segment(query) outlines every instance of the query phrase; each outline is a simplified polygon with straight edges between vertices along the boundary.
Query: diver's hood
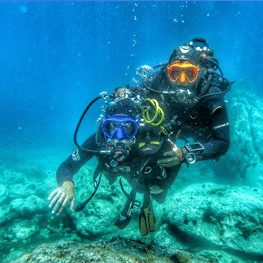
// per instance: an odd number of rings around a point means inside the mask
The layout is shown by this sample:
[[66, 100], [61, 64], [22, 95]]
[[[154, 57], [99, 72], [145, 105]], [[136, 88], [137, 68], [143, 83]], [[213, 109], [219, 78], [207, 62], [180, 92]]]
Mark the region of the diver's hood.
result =
[[196, 64], [197, 62], [197, 57], [196, 50], [189, 46], [181, 46], [177, 48], [176, 48], [171, 55], [169, 60], [169, 64], [171, 64], [176, 61], [180, 60], [184, 61], [188, 61]]
[[136, 102], [129, 98], [124, 98], [117, 101], [114, 101], [110, 103], [106, 110], [105, 115], [106, 118], [111, 116], [114, 115], [122, 115], [129, 116], [134, 119], [136, 119], [137, 115], [140, 114], [140, 108], [138, 104]]
[[200, 68], [204, 67], [207, 68], [211, 66], [210, 63], [207, 63], [206, 57], [213, 57], [213, 50], [212, 50], [208, 48], [196, 48], [192, 46], [188, 45], [184, 45], [177, 48], [173, 51], [169, 59], [169, 65], [176, 61], [187, 61], [194, 64], [195, 65], [199, 65]]

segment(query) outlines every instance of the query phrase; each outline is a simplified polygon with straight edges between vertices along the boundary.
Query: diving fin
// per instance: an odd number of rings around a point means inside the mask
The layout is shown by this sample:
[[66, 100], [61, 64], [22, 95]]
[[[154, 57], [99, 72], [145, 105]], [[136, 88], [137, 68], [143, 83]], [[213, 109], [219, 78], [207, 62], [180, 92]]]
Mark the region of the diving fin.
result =
[[120, 215], [119, 219], [116, 221], [114, 225], [120, 228], [121, 229], [125, 229], [123, 228], [127, 227], [130, 222], [131, 218], [131, 216], [123, 217], [125, 216]]
[[139, 218], [139, 226], [142, 237], [152, 232], [155, 232], [155, 219], [152, 205], [149, 199], [148, 200], [149, 196], [148, 198], [144, 198], [144, 204], [146, 199], [147, 199], [148, 203], [148, 205], [142, 207], [141, 212]]

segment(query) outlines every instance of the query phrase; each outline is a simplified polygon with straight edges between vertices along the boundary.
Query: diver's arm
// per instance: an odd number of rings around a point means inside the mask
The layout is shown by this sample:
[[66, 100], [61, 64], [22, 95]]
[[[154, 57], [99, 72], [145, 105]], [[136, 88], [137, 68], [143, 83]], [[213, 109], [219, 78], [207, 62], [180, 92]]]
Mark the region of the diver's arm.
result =
[[[204, 148], [204, 150], [201, 156], [200, 160], [213, 159], [217, 158], [227, 153], [230, 143], [230, 138], [229, 123], [226, 110], [225, 107], [220, 109], [219, 108], [220, 113], [213, 117], [212, 126], [211, 128], [212, 138], [208, 143], [203, 144]], [[198, 157], [197, 160], [199, 159]]]
[[[211, 159], [216, 159], [223, 155], [228, 151], [230, 143], [230, 135], [229, 124], [226, 106], [225, 104], [223, 95], [217, 95], [209, 97], [203, 101], [206, 107], [209, 112], [209, 115], [211, 119], [211, 127], [209, 127], [211, 133], [210, 140], [202, 144], [204, 150], [196, 151], [192, 151], [196, 156], [196, 161]], [[221, 91], [216, 87], [210, 90], [210, 92], [216, 92]], [[186, 154], [190, 153], [186, 150]], [[191, 148], [191, 143], [190, 146]]]
[[[61, 164], [57, 171], [57, 181], [59, 186], [60, 186], [66, 181], [72, 181], [73, 183], [73, 175], [77, 173], [80, 168], [89, 160], [94, 156], [94, 154], [89, 152], [78, 149]], [[98, 149], [98, 145], [96, 143], [96, 133], [91, 136], [83, 143], [82, 147], [85, 148], [93, 150], [97, 150]]]
[[[82, 150], [78, 150], [73, 153], [68, 159], [61, 164], [57, 171], [57, 181], [59, 185], [53, 192], [49, 195], [48, 200], [50, 200], [50, 204], [49, 207], [52, 208], [52, 212], [54, 215], [58, 210], [58, 215], [61, 214], [64, 209], [69, 202], [71, 203], [70, 208], [73, 213], [74, 209], [75, 201], [74, 188], [73, 175], [95, 154]], [[96, 134], [94, 134], [86, 140], [82, 146], [84, 148], [95, 150], [96, 146], [97, 146], [96, 141]]]

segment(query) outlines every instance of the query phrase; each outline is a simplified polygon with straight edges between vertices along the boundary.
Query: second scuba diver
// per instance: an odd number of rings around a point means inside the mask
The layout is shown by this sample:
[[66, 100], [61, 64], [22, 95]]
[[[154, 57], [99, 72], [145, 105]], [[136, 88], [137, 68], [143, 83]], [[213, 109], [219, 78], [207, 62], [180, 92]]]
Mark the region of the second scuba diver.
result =
[[149, 74], [154, 69], [148, 66], [143, 66], [137, 69], [142, 77], [143, 83], [139, 86], [134, 88], [134, 92], [142, 97], [154, 99], [158, 102], [165, 115], [165, 121], [163, 125], [167, 132], [172, 137], [180, 131], [180, 134], [178, 138], [186, 142], [185, 146], [180, 151], [168, 153], [166, 158], [158, 160], [158, 164], [164, 167], [170, 167], [178, 164], [178, 160], [177, 152], [184, 155], [183, 161], [189, 164], [193, 164], [197, 161], [212, 159], [216, 161], [227, 152], [230, 144], [230, 135], [228, 118], [226, 105], [224, 100], [224, 96], [230, 89], [231, 83], [225, 78], [212, 49], [211, 49], [204, 38], [196, 38], [173, 50], [168, 62], [162, 65], [159, 71], [150, 75]]
[[153, 116], [149, 109], [153, 112], [151, 102], [145, 102], [142, 111], [140, 99], [130, 98], [130, 90], [127, 88], [117, 88], [114, 93], [113, 99], [106, 108], [105, 115], [100, 124], [96, 133], [90, 136], [81, 146], [76, 142], [78, 149], [61, 164], [57, 171], [57, 180], [59, 187], [52, 192], [49, 197], [50, 203], [50, 207], [53, 207], [53, 212], [60, 214], [69, 202], [71, 203], [71, 209], [73, 212], [75, 201], [73, 175], [89, 160], [96, 155], [98, 160], [98, 165], [95, 170], [93, 175], [93, 179], [96, 184], [94, 192], [87, 201], [76, 207], [75, 211], [81, 211], [94, 195], [98, 189], [102, 174], [107, 178], [110, 184], [114, 183], [119, 176], [123, 177], [128, 181], [132, 188], [130, 193], [126, 192], [120, 180], [120, 185], [123, 192], [127, 199], [125, 206], [122, 211], [120, 216], [115, 225], [121, 229], [125, 228], [130, 222], [132, 210], [135, 205], [140, 205], [136, 198], [136, 193], [140, 193], [144, 194], [139, 221], [140, 232], [144, 236], [155, 231], [155, 221], [152, 204], [152, 198], [160, 203], [164, 202], [169, 188], [175, 179], [180, 167], [180, 160], [177, 161], [179, 165], [171, 167], [162, 167], [157, 164], [158, 159], [164, 152], [177, 150], [162, 130], [159, 125], [155, 127], [144, 120], [155, 118], [160, 125], [164, 120], [160, 110], [155, 112]]

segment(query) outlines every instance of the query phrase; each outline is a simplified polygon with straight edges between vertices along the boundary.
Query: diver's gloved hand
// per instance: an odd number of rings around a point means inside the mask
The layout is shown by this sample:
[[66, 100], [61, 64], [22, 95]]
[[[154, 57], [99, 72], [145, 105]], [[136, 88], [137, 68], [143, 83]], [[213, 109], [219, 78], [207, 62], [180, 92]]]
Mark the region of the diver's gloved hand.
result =
[[163, 154], [165, 158], [161, 159], [157, 161], [157, 164], [163, 167], [167, 167], [167, 168], [175, 166], [180, 164], [183, 160], [183, 154], [181, 149], [174, 143], [169, 139], [167, 141], [169, 145], [169, 148], [173, 149], [168, 151]]
[[49, 207], [54, 207], [52, 211], [53, 214], [57, 212], [59, 208], [58, 216], [60, 214], [61, 214], [64, 209], [69, 202], [71, 202], [70, 209], [73, 213], [74, 209], [75, 201], [74, 190], [74, 186], [73, 182], [69, 181], [65, 181], [62, 186], [59, 187], [52, 192], [49, 197], [48, 200], [51, 200]]

